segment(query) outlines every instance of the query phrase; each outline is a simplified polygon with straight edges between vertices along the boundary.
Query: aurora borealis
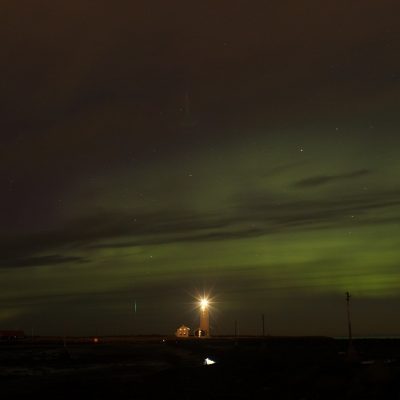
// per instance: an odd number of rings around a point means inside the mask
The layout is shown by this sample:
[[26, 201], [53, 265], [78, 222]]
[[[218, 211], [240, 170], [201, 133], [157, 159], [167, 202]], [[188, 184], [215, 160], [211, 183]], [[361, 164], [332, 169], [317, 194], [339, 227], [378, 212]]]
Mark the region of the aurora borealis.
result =
[[[400, 330], [397, 313], [400, 303], [400, 201], [399, 172], [400, 35], [395, 1], [334, 1], [328, 6], [317, 1], [253, 2], [204, 1], [200, 4], [154, 1], [142, 5], [123, 1], [119, 3], [70, 1], [59, 4], [43, 0], [35, 2], [2, 2], [0, 43], [5, 61], [1, 66], [1, 133], [0, 164], [1, 194], [0, 327], [33, 330], [39, 334], [98, 334], [171, 333], [182, 323], [194, 328], [198, 320], [191, 303], [196, 292], [210, 291], [215, 297], [212, 325], [215, 333], [233, 333], [233, 320], [238, 319], [241, 333], [260, 334], [260, 314], [265, 313], [267, 331], [272, 334], [346, 335], [345, 292], [351, 291], [354, 335], [397, 335]], [[131, 307], [137, 301], [137, 314]]]

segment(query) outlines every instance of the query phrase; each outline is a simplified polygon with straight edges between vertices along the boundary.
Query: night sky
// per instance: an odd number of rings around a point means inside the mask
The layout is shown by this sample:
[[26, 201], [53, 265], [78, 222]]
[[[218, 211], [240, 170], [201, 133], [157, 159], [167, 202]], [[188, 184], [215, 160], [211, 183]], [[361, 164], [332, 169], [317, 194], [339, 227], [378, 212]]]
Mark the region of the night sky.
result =
[[143, 333], [173, 333], [182, 322], [194, 329], [199, 325], [194, 303], [197, 293], [210, 292], [214, 299], [211, 315], [213, 333], [232, 334], [236, 318], [240, 333], [261, 334], [261, 314], [265, 313], [266, 331], [274, 335], [347, 335], [345, 292], [351, 291], [354, 335], [395, 335], [399, 333], [400, 281], [400, 136], [400, 6], [396, 0], [330, 1], [311, 0], [235, 1], [97, 1], [4, 0], [0, 6], [0, 122], [1, 126], [0, 167], [0, 329], [20, 328], [38, 334], [92, 335]]

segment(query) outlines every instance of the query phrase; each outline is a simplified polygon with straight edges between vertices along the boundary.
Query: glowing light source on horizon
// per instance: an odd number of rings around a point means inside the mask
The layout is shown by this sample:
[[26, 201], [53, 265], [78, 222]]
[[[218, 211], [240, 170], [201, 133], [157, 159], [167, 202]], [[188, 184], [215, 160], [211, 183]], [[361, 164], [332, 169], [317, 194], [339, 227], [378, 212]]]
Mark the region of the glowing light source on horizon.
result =
[[206, 310], [208, 308], [209, 302], [207, 298], [204, 298], [200, 299], [200, 306], [202, 311]]

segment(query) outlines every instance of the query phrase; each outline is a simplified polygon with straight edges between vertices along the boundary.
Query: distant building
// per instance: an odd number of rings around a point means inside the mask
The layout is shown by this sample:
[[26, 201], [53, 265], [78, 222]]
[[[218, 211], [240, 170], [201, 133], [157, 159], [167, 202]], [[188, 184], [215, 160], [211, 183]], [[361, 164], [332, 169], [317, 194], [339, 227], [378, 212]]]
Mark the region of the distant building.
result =
[[183, 325], [177, 329], [175, 335], [178, 337], [189, 337], [189, 334], [190, 328], [189, 328], [184, 325]]
[[7, 341], [14, 340], [23, 339], [25, 338], [25, 334], [23, 331], [17, 330], [0, 330], [0, 341]]

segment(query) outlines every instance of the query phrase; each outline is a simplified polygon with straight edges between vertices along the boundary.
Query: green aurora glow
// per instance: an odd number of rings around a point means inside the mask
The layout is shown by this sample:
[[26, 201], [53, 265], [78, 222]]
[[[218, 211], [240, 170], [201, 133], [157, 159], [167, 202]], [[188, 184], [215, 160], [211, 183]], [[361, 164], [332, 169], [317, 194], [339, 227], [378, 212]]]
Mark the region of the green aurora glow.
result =
[[[193, 29], [182, 22], [183, 14], [163, 19], [163, 6], [148, 27], [131, 9], [115, 10], [111, 21], [101, 5], [90, 11], [74, 1], [75, 7], [55, 11], [47, 0], [28, 13], [43, 19], [43, 10], [52, 10], [56, 15], [34, 25], [27, 24], [21, 34], [26, 41], [2, 37], [10, 59], [4, 76], [3, 145], [0, 151], [1, 178], [3, 182], [0, 275], [0, 327], [30, 329], [42, 334], [95, 334], [172, 333], [181, 322], [195, 329], [198, 319], [192, 303], [197, 291], [210, 290], [215, 299], [212, 321], [214, 333], [233, 333], [233, 320], [238, 319], [242, 333], [261, 333], [260, 313], [266, 314], [268, 332], [275, 334], [311, 334], [342, 335], [346, 334], [345, 291], [352, 294], [355, 335], [398, 334], [400, 327], [396, 312], [400, 299], [400, 186], [399, 129], [398, 43], [393, 40], [398, 21], [384, 3], [365, 1], [364, 20], [354, 27], [356, 8], [345, 12], [337, 5], [325, 11], [314, 1], [308, 2], [316, 14], [304, 15], [293, 1], [273, 9], [269, 26], [251, 10], [231, 10], [232, 22], [211, 19], [207, 31], [200, 30], [202, 19], [196, 16]], [[190, 114], [184, 107], [184, 97], [189, 92], [192, 101]], [[273, 19], [276, 15], [286, 15], [285, 30]], [[71, 39], [67, 34], [71, 18], [77, 31]], [[227, 10], [212, 5], [220, 18]], [[8, 7], [13, 22], [19, 10]], [[85, 15], [92, 30], [86, 30]], [[280, 35], [268, 35], [276, 28]], [[137, 300], [137, 314], [131, 307]]]

